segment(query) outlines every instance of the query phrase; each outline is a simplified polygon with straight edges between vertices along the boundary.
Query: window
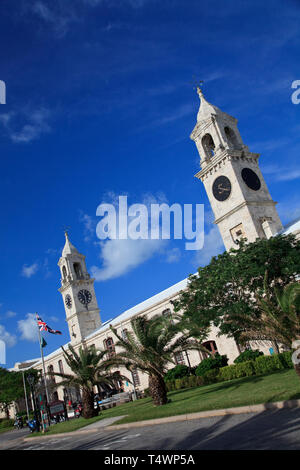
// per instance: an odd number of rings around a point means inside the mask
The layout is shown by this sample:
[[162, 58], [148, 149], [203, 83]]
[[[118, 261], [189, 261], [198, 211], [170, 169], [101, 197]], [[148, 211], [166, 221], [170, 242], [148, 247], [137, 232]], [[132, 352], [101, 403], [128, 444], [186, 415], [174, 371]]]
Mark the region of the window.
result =
[[50, 381], [53, 381], [51, 382], [55, 383], [55, 377], [53, 376], [54, 370], [53, 365], [49, 365], [48, 368], [48, 374]]
[[133, 383], [135, 387], [140, 386], [140, 380], [137, 368], [133, 368], [135, 369], [132, 369], [132, 375]]
[[238, 145], [238, 141], [236, 136], [233, 130], [227, 126], [227, 127], [224, 128], [225, 133], [227, 138], [227, 141], [230, 147], [236, 148], [240, 145]]
[[122, 329], [121, 332], [122, 339], [125, 341], [127, 341], [128, 338], [127, 333], [127, 329], [125, 328], [126, 329]]
[[63, 280], [66, 280], [67, 278], [67, 271], [65, 266], [63, 266], [62, 270]]
[[108, 353], [108, 356], [111, 357], [114, 355], [115, 355], [115, 348], [113, 339], [110, 337], [105, 340], [104, 341], [104, 346]]
[[184, 356], [182, 351], [178, 351], [180, 352], [175, 353], [175, 361], [177, 365], [180, 364], [185, 365], [185, 361]]
[[74, 263], [73, 266], [75, 274], [78, 280], [79, 279], [83, 279], [83, 276], [81, 267], [80, 263]]
[[[202, 344], [203, 348], [204, 347], [213, 355], [214, 355], [219, 352], [218, 351], [217, 346], [215, 341], [207, 341]], [[207, 353], [203, 352], [203, 354], [205, 358], [209, 356]]]
[[214, 156], [215, 154], [215, 145], [213, 140], [210, 134], [205, 134], [203, 138], [202, 139], [202, 146], [204, 150], [206, 157], [206, 158], [210, 158]]
[[59, 372], [62, 374], [64, 373], [63, 364], [62, 360], [59, 360], [58, 363], [59, 368]]
[[163, 309], [162, 316], [166, 317], [170, 317], [171, 316], [171, 312], [170, 308], [168, 308], [164, 310]]

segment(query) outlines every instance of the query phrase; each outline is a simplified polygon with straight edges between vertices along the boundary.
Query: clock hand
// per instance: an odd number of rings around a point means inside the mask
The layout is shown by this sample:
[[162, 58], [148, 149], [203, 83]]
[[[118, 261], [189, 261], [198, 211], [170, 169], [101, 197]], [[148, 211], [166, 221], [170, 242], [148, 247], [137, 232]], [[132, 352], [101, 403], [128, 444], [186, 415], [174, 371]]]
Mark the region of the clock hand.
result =
[[222, 184], [220, 184], [219, 183], [218, 188], [221, 194], [222, 193], [225, 191], [229, 191], [231, 189], [222, 187]]

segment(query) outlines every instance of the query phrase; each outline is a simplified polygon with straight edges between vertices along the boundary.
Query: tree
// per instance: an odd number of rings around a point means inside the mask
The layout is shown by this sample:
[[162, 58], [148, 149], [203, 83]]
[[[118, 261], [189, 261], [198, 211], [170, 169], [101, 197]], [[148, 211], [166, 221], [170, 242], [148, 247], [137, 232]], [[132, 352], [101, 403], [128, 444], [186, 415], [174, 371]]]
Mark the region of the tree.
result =
[[242, 317], [258, 318], [260, 313], [254, 296], [263, 291], [264, 277], [267, 268], [269, 286], [281, 288], [290, 283], [296, 281], [296, 276], [300, 271], [300, 241], [297, 241], [293, 235], [283, 236], [279, 235], [268, 239], [260, 239], [252, 243], [241, 242], [239, 249], [232, 249], [212, 259], [209, 265], [198, 268], [198, 274], [190, 276], [187, 289], [181, 292], [178, 299], [173, 302], [176, 311], [183, 311], [183, 317], [191, 318], [201, 326], [208, 327], [211, 323], [220, 328], [220, 333], [233, 337], [238, 341], [243, 331], [243, 327], [238, 319]]
[[93, 346], [86, 348], [79, 347], [79, 352], [78, 354], [70, 344], [68, 347], [70, 352], [68, 352], [62, 347], [65, 359], [73, 374], [62, 373], [54, 372], [51, 374], [62, 378], [63, 380], [59, 382], [59, 386], [76, 386], [80, 388], [82, 392], [83, 412], [83, 417], [87, 419], [97, 415], [97, 410], [94, 409], [94, 387], [103, 385], [104, 384], [114, 387], [117, 381], [121, 378], [127, 379], [116, 372], [110, 373], [106, 365], [104, 358], [107, 352], [98, 350]]
[[[19, 399], [24, 398], [24, 390], [22, 374], [21, 372], [9, 371], [7, 369], [0, 367], [0, 407], [6, 414], [7, 419], [10, 419], [9, 409], [11, 405]], [[29, 391], [29, 385], [25, 382], [26, 387]], [[36, 375], [38, 371], [34, 371]]]
[[[298, 282], [289, 284], [281, 288], [270, 288], [268, 284], [268, 273], [267, 270], [265, 274], [264, 291], [264, 295], [256, 295], [256, 300], [260, 315], [258, 318], [244, 317], [236, 318], [243, 326], [243, 331], [240, 336], [241, 344], [250, 340], [261, 341], [269, 340], [270, 341], [278, 342], [291, 350], [293, 342], [300, 339], [300, 285]], [[300, 376], [300, 364], [295, 364], [296, 373]]]
[[186, 349], [202, 349], [198, 342], [190, 339], [190, 335], [182, 333], [179, 322], [175, 324], [167, 317], [156, 315], [149, 319], [144, 315], [135, 318], [131, 320], [131, 324], [132, 332], [127, 332], [126, 339], [119, 336], [116, 329], [111, 326], [112, 331], [118, 340], [115, 346], [122, 349], [117, 354], [108, 361], [112, 365], [124, 365], [128, 370], [137, 369], [147, 374], [149, 378], [149, 391], [153, 401], [154, 405], [159, 406], [167, 403], [167, 392], [164, 377], [171, 362], [175, 366], [174, 354]]

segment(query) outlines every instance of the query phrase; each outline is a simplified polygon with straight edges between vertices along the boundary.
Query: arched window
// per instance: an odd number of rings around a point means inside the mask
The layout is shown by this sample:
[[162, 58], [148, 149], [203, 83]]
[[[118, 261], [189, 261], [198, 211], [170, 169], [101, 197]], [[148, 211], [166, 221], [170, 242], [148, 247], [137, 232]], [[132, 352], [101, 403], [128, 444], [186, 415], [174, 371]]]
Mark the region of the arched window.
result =
[[215, 154], [215, 145], [211, 135], [206, 133], [202, 139], [202, 144], [206, 157], [206, 158], [210, 158], [214, 156]]
[[67, 271], [65, 266], [62, 267], [62, 273], [64, 281], [65, 280], [67, 279]]
[[105, 340], [104, 341], [104, 346], [107, 351], [109, 357], [113, 357], [111, 356], [115, 355], [115, 347], [113, 339], [110, 337]]
[[62, 360], [59, 360], [58, 363], [59, 368], [59, 372], [62, 374], [64, 373], [63, 364]]
[[170, 308], [168, 308], [164, 310], [163, 309], [162, 316], [166, 317], [170, 317], [171, 316], [171, 312]]
[[224, 129], [228, 143], [230, 147], [236, 148], [240, 145], [238, 145], [238, 141], [236, 135], [232, 129], [230, 127], [226, 126]]
[[127, 333], [127, 329], [125, 329], [127, 328], [123, 329], [122, 328], [121, 333], [122, 338], [125, 342], [128, 338]]
[[74, 263], [73, 266], [77, 279], [83, 279], [83, 275], [80, 263]]
[[[217, 346], [215, 341], [211, 341], [211, 340], [203, 343], [202, 346], [207, 349], [210, 353], [210, 354], [214, 355], [218, 353], [218, 351]], [[205, 358], [209, 356], [207, 353], [203, 352], [203, 355]]]
[[53, 376], [54, 370], [53, 365], [49, 365], [48, 368], [48, 375], [50, 380], [54, 383], [55, 383], [55, 379], [54, 374]]

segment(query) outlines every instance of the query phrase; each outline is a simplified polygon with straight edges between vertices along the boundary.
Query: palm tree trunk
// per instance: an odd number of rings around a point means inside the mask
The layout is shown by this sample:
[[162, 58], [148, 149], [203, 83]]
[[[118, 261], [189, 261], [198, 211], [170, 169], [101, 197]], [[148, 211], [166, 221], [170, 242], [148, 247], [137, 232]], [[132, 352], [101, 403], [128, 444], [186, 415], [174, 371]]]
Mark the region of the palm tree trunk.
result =
[[82, 416], [86, 419], [88, 419], [92, 417], [97, 415], [97, 410], [94, 409], [94, 393], [85, 387], [83, 390], [82, 401], [83, 405]]
[[149, 391], [151, 396], [153, 400], [153, 404], [157, 406], [163, 405], [167, 403], [167, 392], [165, 383], [162, 377], [154, 375], [150, 375], [149, 378]]

